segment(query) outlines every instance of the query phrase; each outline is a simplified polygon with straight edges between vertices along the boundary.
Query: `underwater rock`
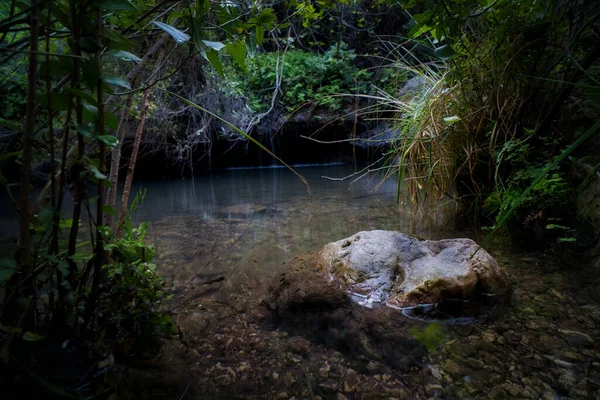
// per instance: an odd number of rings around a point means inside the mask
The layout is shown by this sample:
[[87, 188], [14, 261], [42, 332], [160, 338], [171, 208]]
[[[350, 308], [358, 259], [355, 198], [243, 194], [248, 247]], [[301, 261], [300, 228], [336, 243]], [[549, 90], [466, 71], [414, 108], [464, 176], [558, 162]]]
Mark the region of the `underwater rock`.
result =
[[250, 203], [243, 203], [241, 204], [229, 206], [219, 210], [218, 215], [219, 217], [232, 218], [246, 218], [255, 214], [263, 213], [267, 211], [266, 207], [258, 204]]
[[327, 244], [317, 256], [317, 266], [320, 271], [326, 273], [331, 281], [339, 283], [347, 291], [364, 299], [364, 303], [381, 303], [393, 308], [401, 308], [427, 304], [434, 304], [447, 299], [468, 299], [473, 295], [479, 293], [489, 295], [502, 293], [507, 287], [507, 276], [491, 255], [470, 239], [450, 239], [437, 241], [421, 240], [415, 237], [397, 232], [376, 230], [360, 232], [348, 238]]

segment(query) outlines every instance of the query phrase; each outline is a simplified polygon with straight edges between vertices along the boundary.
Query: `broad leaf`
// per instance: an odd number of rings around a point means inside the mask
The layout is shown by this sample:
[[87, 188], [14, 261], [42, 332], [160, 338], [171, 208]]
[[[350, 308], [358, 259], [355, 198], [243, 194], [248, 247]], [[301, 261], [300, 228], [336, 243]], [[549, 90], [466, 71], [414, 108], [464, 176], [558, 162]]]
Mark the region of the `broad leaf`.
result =
[[112, 29], [105, 27], [103, 30], [103, 37], [102, 44], [108, 48], [122, 51], [127, 50], [133, 47], [134, 43], [116, 31]]
[[117, 77], [105, 77], [103, 80], [107, 83], [113, 85], [119, 86], [127, 89], [130, 90], [132, 89], [130, 83], [127, 81], [121, 78]]
[[97, 106], [97, 98], [90, 93], [68, 87], [63, 90], [67, 92], [86, 101], [88, 103], [92, 105]]
[[273, 13], [273, 9], [269, 8], [266, 8], [262, 10], [260, 15], [256, 18], [258, 22], [262, 24], [266, 24], [274, 22], [278, 19], [277, 18]]
[[263, 42], [264, 38], [264, 27], [261, 25], [257, 25], [256, 28], [256, 41], [257, 45], [261, 46]]
[[0, 126], [3, 126], [9, 129], [13, 130], [17, 132], [22, 133], [21, 125], [18, 121], [7, 120], [3, 118], [0, 118]]
[[453, 48], [448, 45], [444, 45], [435, 49], [434, 54], [435, 57], [445, 60], [445, 59], [449, 59], [455, 55], [456, 55], [456, 53]]
[[226, 46], [226, 50], [232, 57], [237, 64], [244, 70], [246, 69], [245, 61], [246, 57], [246, 50], [247, 52], [246, 46], [243, 42], [239, 41], [233, 43], [228, 43]]
[[45, 338], [45, 337], [38, 334], [34, 333], [30, 331], [26, 331], [23, 335], [23, 337], [22, 337], [24, 341], [32, 342], [41, 340]]
[[129, 52], [121, 50], [116, 50], [108, 53], [108, 57], [109, 56], [125, 61], [132, 62], [137, 62], [142, 61], [142, 59], [135, 55]]
[[89, 169], [92, 173], [95, 178], [102, 180], [107, 179], [107, 176], [100, 172], [98, 168], [94, 166], [89, 166]]
[[53, 110], [62, 111], [66, 111], [69, 107], [69, 97], [63, 94], [55, 92], [51, 92], [49, 97], [47, 93], [41, 93], [37, 95], [37, 99], [39, 103], [45, 106], [50, 106]]
[[209, 50], [209, 51], [205, 53], [206, 57], [211, 64], [219, 74], [220, 76], [224, 77], [224, 70], [218, 52], [212, 49]]
[[75, 123], [75, 127], [76, 129], [82, 136], [90, 138], [94, 137], [94, 128], [86, 125], [80, 124]]
[[118, 140], [117, 137], [110, 135], [101, 135], [96, 138], [110, 147], [112, 148], [116, 148], [118, 144]]
[[202, 40], [203, 43], [207, 46], [217, 51], [219, 51], [225, 47], [225, 46], [226, 45], [221, 42], [217, 42], [205, 40]]
[[446, 117], [443, 119], [446, 124], [453, 124], [457, 122], [461, 121], [461, 118], [457, 116], [452, 116], [450, 117]]
[[190, 36], [176, 28], [161, 22], [155, 21], [153, 21], [153, 25], [154, 24], [161, 29], [166, 32], [173, 37], [174, 40], [178, 43], [184, 43], [190, 40]]
[[49, 72], [49, 76], [63, 76], [68, 74], [72, 72], [72, 62], [68, 58], [64, 57], [59, 57], [48, 60], [50, 61], [48, 62], [45, 60], [40, 63], [39, 72], [41, 78], [46, 78]]

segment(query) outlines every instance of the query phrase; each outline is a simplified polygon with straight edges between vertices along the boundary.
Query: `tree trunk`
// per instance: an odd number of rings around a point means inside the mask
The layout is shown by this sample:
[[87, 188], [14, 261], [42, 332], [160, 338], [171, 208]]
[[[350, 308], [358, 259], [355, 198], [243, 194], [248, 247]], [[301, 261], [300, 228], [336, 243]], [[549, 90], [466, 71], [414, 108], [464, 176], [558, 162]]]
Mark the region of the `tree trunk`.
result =
[[[128, 169], [123, 191], [118, 219], [118, 226], [121, 226], [126, 216], [132, 182], [140, 144], [145, 124], [146, 117], [150, 102], [152, 88], [149, 88], [144, 91], [142, 108], [141, 112], [140, 121], [137, 128], [134, 140], [132, 151], [130, 157]], [[158, 55], [152, 75], [157, 77], [155, 79], [159, 78], [158, 74], [162, 61], [165, 52], [161, 49]]]
[[[19, 236], [18, 259], [20, 270], [19, 276], [23, 279], [27, 278], [31, 274], [32, 263], [30, 251], [30, 219], [31, 215], [30, 204], [30, 170], [31, 166], [33, 137], [35, 127], [36, 109], [36, 98], [38, 71], [38, 61], [37, 57], [39, 28], [39, 9], [36, 5], [32, 10], [30, 16], [30, 25], [31, 29], [30, 38], [30, 49], [28, 71], [28, 86], [26, 112], [26, 118], [24, 126], [22, 149], [20, 177], [20, 196], [19, 200], [20, 214], [20, 227]], [[33, 6], [36, 0], [31, 0]], [[15, 289], [19, 289], [19, 283]], [[26, 309], [25, 313], [30, 313]], [[31, 321], [25, 321], [26, 324]]]
[[[125, 136], [127, 124], [129, 117], [128, 111], [131, 104], [132, 96], [129, 96], [126, 102], [125, 110], [121, 116], [117, 134], [118, 141], [117, 148], [112, 151], [109, 178], [110, 185], [107, 193], [106, 205], [116, 212], [116, 202], [118, 187], [118, 177], [120, 166], [122, 147]], [[137, 81], [147, 61], [160, 51], [168, 40], [170, 36], [166, 32], [158, 40], [147, 52], [142, 59], [143, 61], [136, 66], [125, 78], [133, 88], [135, 82]], [[114, 221], [114, 216], [105, 214], [105, 223], [115, 230]], [[157, 58], [162, 60], [162, 51]], [[160, 64], [159, 60], [157, 59], [157, 64]]]

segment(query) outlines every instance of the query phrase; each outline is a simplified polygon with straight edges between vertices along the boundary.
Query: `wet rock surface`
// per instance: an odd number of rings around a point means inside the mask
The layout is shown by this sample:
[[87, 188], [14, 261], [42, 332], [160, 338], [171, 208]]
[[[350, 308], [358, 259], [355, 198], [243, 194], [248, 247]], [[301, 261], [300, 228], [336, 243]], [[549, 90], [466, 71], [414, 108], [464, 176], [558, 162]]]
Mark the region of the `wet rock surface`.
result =
[[470, 239], [424, 240], [398, 232], [378, 230], [360, 232], [345, 239], [326, 245], [316, 258], [319, 269], [351, 293], [364, 297], [367, 303], [376, 302], [395, 308], [437, 303], [446, 299], [469, 299], [478, 292], [490, 295], [497, 295], [507, 291], [506, 275], [489, 253]]

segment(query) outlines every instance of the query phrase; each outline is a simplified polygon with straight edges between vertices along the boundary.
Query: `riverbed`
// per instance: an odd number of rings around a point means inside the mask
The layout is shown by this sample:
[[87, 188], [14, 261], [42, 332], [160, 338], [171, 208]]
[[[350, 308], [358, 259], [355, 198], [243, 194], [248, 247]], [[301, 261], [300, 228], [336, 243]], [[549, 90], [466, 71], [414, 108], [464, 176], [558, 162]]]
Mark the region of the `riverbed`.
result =
[[[418, 210], [398, 197], [397, 182], [374, 175], [361, 176], [352, 165], [297, 166], [308, 186], [290, 170], [282, 168], [242, 169], [220, 172], [185, 180], [137, 182], [138, 188], [147, 188], [144, 204], [135, 211], [134, 220], [149, 222], [149, 238], [157, 248], [159, 268], [175, 298], [167, 305], [181, 329], [180, 338], [170, 342], [160, 363], [168, 375], [184, 377], [187, 398], [373, 399], [460, 398], [599, 398], [600, 367], [595, 349], [600, 333], [600, 308], [590, 298], [594, 279], [558, 263], [554, 258], [517, 253], [503, 240], [490, 240], [488, 250], [509, 273], [513, 291], [507, 300], [476, 319], [418, 320], [387, 309], [368, 310], [350, 301], [337, 309], [317, 308], [282, 310], [269, 304], [269, 296], [300, 267], [325, 244], [367, 229], [394, 230], [430, 239], [468, 237], [481, 242], [486, 233], [461, 223], [456, 217], [456, 204], [443, 200]], [[319, 285], [308, 278], [307, 287]]]

